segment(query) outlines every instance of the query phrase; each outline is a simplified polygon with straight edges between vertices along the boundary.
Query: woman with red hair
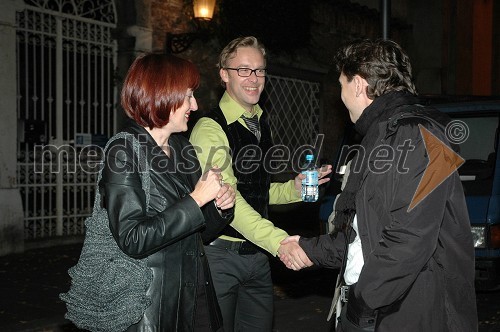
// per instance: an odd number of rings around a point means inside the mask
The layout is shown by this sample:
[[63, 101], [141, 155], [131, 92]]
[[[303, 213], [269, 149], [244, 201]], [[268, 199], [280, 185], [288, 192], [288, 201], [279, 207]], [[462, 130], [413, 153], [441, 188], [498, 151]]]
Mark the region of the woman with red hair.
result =
[[[131, 121], [123, 132], [139, 142], [140, 150], [135, 149], [128, 139], [115, 137], [106, 149], [102, 177], [99, 184], [103, 207], [107, 210], [111, 232], [119, 247], [128, 256], [138, 259], [146, 258], [147, 265], [153, 271], [153, 279], [146, 292], [152, 301], [139, 320], [126, 331], [216, 331], [221, 328], [222, 322], [202, 242], [209, 242], [232, 220], [235, 192], [231, 186], [223, 183], [220, 171], [215, 165], [202, 176], [201, 169], [194, 150], [187, 139], [175, 133], [187, 131], [190, 113], [197, 110], [197, 102], [193, 94], [199, 83], [199, 72], [193, 63], [171, 55], [157, 54], [148, 54], [139, 57], [133, 62], [125, 79], [121, 95], [121, 104]], [[149, 173], [149, 190], [145, 190], [142, 171]]]

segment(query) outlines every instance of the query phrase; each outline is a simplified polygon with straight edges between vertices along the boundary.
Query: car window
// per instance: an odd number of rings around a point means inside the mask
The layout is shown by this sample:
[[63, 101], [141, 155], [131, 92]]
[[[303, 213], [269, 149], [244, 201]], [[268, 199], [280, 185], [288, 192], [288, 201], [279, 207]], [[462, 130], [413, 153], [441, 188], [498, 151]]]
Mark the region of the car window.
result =
[[498, 146], [497, 146], [499, 122], [499, 115], [467, 116], [452, 116], [454, 120], [458, 120], [465, 125], [466, 138], [459, 144], [461, 157], [465, 159], [465, 163], [458, 170], [463, 184], [466, 195], [490, 195], [492, 188], [496, 157]]

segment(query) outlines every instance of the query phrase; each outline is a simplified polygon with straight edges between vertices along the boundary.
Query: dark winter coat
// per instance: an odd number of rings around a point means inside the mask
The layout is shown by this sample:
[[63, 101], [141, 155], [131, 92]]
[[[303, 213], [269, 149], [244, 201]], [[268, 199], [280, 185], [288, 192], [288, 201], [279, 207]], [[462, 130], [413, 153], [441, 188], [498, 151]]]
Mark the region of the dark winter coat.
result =
[[[388, 146], [383, 150], [390, 151], [376, 162], [373, 154], [369, 160], [369, 166], [363, 175], [361, 188], [356, 195], [356, 214], [364, 261], [359, 279], [349, 297], [359, 305], [378, 314], [375, 331], [432, 331], [469, 332], [477, 330], [477, 317], [474, 284], [474, 251], [465, 199], [458, 173], [454, 172], [433, 190], [413, 209], [408, 210], [424, 172], [429, 165], [429, 155], [433, 153], [443, 154], [448, 144], [442, 126], [435, 122], [405, 112], [415, 106], [405, 106], [413, 102], [403, 97], [392, 100], [386, 107], [388, 111], [399, 109], [391, 119], [372, 124], [378, 127], [378, 136], [375, 146]], [[310, 239], [301, 238], [300, 245], [315, 264], [327, 267], [340, 267], [345, 247], [346, 236], [342, 233]], [[426, 146], [420, 128], [425, 127], [443, 143]], [[425, 110], [427, 117], [441, 118], [437, 111]], [[394, 160], [388, 169], [382, 171], [382, 167], [388, 163], [382, 160]]]

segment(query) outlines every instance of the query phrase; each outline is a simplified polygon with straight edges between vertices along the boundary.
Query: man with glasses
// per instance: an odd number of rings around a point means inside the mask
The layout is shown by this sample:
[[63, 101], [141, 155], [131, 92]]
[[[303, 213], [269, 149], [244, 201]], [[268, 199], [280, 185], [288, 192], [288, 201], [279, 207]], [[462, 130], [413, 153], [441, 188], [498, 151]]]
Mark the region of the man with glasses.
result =
[[[266, 52], [262, 44], [253, 36], [238, 38], [230, 42], [221, 52], [218, 65], [222, 84], [225, 88], [225, 92], [220, 101], [219, 106], [200, 119], [193, 129], [190, 139], [195, 148], [202, 167], [209, 168], [213, 165], [218, 165], [222, 170], [224, 181], [237, 187], [234, 220], [230, 227], [226, 227], [220, 237], [205, 246], [216, 291], [224, 322], [224, 331], [271, 331], [273, 315], [273, 288], [268, 257], [260, 250], [264, 249], [275, 256], [279, 253], [288, 253], [295, 257], [297, 266], [304, 267], [312, 265], [296, 242], [283, 245], [279, 243], [289, 235], [285, 231], [276, 227], [268, 219], [268, 204], [282, 204], [300, 201], [301, 180], [304, 176], [300, 174], [293, 180], [283, 183], [271, 183], [271, 173], [264, 163], [266, 154], [273, 145], [266, 115], [258, 104], [265, 83], [266, 71]], [[331, 172], [331, 166], [326, 171], [320, 173], [320, 185], [328, 180], [324, 176]]]

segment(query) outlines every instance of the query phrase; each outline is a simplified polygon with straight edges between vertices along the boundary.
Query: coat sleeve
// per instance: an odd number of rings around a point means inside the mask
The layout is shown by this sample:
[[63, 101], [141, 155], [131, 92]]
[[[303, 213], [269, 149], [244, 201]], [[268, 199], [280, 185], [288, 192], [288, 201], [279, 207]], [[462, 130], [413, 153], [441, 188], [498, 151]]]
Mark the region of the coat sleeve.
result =
[[[426, 267], [438, 245], [438, 238], [449, 195], [449, 188], [457, 176], [456, 172], [447, 178], [443, 178], [439, 172], [445, 165], [440, 165], [445, 159], [429, 159], [429, 156], [443, 156], [446, 148], [445, 144], [425, 144], [418, 125], [408, 125], [399, 129], [391, 146], [394, 148], [408, 146], [407, 152], [385, 173], [368, 175], [373, 179], [380, 178], [374, 182], [364, 183], [362, 190], [365, 202], [357, 202], [358, 216], [364, 220], [365, 227], [381, 227], [380, 238], [370, 240], [371, 248], [363, 247], [364, 264], [353, 296], [361, 303], [365, 303], [370, 309], [376, 309], [392, 304], [403, 298], [419, 275]], [[423, 199], [410, 209], [410, 204], [416, 197], [418, 187], [425, 189]]]
[[[109, 148], [106, 153], [104, 166], [102, 172], [102, 178], [99, 184], [103, 205], [107, 210], [111, 232], [119, 247], [128, 255], [135, 258], [144, 258], [171, 244], [176, 242], [196, 232], [200, 232], [205, 225], [205, 219], [201, 210], [189, 194], [180, 199], [167, 201], [167, 207], [162, 211], [151, 216], [146, 213], [146, 198], [130, 144], [122, 143], [123, 149]], [[119, 140], [115, 140], [116, 145], [120, 144]]]
[[328, 268], [340, 268], [342, 264], [342, 260], [345, 252], [346, 237], [343, 233], [337, 232], [339, 233], [321, 235], [313, 238], [308, 238], [300, 237], [299, 244], [304, 251], [309, 259], [316, 265]]
[[234, 207], [230, 209], [224, 210], [218, 210], [213, 202], [210, 202], [202, 208], [203, 213], [206, 221], [206, 226], [201, 234], [204, 245], [209, 243], [219, 236], [221, 231], [233, 220], [234, 216]]

